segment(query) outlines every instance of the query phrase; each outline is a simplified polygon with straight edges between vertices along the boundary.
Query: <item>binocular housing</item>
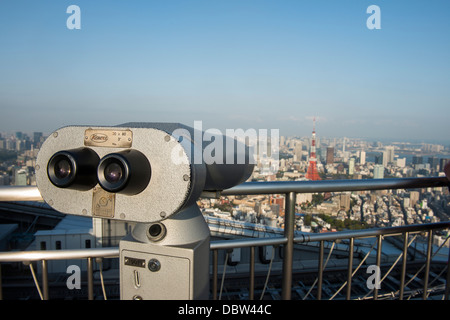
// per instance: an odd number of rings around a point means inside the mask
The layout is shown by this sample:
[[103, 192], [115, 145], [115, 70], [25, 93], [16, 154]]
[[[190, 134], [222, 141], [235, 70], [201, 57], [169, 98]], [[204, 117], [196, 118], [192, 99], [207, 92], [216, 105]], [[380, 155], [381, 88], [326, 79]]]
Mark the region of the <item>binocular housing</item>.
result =
[[250, 177], [254, 166], [250, 149], [235, 139], [231, 151], [225, 140], [231, 137], [222, 136], [221, 150], [214, 150], [216, 160], [219, 153], [221, 161], [205, 161], [201, 155], [212, 141], [195, 141], [194, 136], [202, 136], [202, 132], [196, 132], [193, 128], [177, 123], [127, 123], [115, 127], [71, 126], [61, 128], [49, 136], [43, 144], [37, 157], [36, 180], [38, 188], [44, 200], [56, 210], [69, 214], [147, 223], [163, 220], [196, 202], [203, 191], [220, 191], [242, 183]]

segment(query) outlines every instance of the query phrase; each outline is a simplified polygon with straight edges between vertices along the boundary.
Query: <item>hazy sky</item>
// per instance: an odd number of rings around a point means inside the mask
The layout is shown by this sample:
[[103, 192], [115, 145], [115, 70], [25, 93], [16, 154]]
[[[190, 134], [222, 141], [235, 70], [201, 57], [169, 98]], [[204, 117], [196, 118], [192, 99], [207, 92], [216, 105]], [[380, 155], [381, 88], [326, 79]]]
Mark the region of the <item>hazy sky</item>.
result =
[[[207, 0], [85, 1], [79, 0], [35, 1], [1, 0], [0, 8], [0, 131], [50, 132], [62, 126], [74, 124], [113, 125], [131, 121], [147, 121], [181, 122], [191, 126], [195, 120], [202, 120], [204, 128], [256, 128], [279, 129], [282, 135], [310, 135], [312, 128], [312, 117], [317, 116], [317, 136], [450, 140], [449, 116], [450, 98], [450, 1], [314, 0]], [[78, 5], [81, 11], [81, 30], [69, 30], [66, 23], [70, 15], [66, 11], [70, 5]], [[365, 23], [370, 16], [366, 11], [373, 3], [381, 9], [381, 29], [370, 30]]]

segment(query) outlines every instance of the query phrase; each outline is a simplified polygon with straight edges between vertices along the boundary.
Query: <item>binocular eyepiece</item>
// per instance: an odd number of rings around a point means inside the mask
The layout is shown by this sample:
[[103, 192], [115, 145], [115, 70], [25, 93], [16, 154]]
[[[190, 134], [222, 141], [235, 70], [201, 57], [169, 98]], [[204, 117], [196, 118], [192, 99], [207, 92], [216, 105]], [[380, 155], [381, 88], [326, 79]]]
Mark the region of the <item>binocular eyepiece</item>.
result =
[[151, 177], [151, 167], [147, 158], [140, 152], [136, 150], [126, 150], [121, 152], [109, 154], [101, 159], [97, 168], [97, 175], [100, 186], [105, 190], [109, 192], [119, 192], [128, 195], [134, 195], [143, 191], [147, 186]]
[[[207, 140], [197, 142], [195, 129], [176, 123], [129, 123], [113, 127], [71, 126], [60, 128], [48, 137], [41, 147], [36, 162], [36, 183], [43, 199], [58, 211], [69, 214], [147, 223], [164, 220], [190, 206], [196, 203], [202, 192], [216, 193], [245, 181], [252, 173], [254, 164], [246, 161], [242, 163], [228, 162], [228, 159], [241, 159], [237, 156], [248, 151], [236, 142], [236, 148], [225, 147], [225, 136], [216, 141], [217, 145]], [[214, 162], [202, 157], [204, 152], [214, 150]]]
[[140, 152], [136, 150], [125, 150], [120, 152], [108, 154], [101, 159], [96, 152], [89, 148], [84, 147], [75, 149], [60, 151], [54, 154], [50, 159], [48, 163], [47, 170], [48, 177], [54, 186], [61, 188], [67, 188], [80, 191], [86, 191], [92, 189], [98, 183], [105, 191], [130, 195], [134, 195], [143, 191], [147, 186], [150, 180], [151, 174], [151, 167], [147, 158]]
[[88, 148], [76, 148], [78, 149], [60, 151], [54, 154], [49, 160], [47, 168], [47, 173], [50, 180], [56, 187], [63, 188], [71, 188], [76, 190], [85, 191], [91, 189], [98, 183], [95, 175], [99, 161], [99, 156], [92, 150]]

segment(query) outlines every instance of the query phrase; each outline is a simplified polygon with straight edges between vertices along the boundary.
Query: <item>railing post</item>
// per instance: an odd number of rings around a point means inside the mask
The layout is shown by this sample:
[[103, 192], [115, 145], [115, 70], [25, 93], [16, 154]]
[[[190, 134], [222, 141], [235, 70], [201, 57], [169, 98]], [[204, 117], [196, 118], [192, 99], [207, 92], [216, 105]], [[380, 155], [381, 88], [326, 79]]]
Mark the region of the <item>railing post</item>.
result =
[[255, 273], [255, 247], [251, 246], [253, 247], [250, 247], [250, 279], [249, 298], [251, 300], [255, 299], [254, 298]]
[[[382, 235], [378, 235], [377, 238], [377, 249], [376, 262], [377, 270], [380, 270], [381, 260], [382, 242]], [[378, 284], [375, 284], [373, 293], [374, 297], [374, 301], [378, 299]]]
[[406, 273], [407, 254], [408, 246], [408, 239], [409, 233], [407, 232], [405, 232], [403, 236], [403, 240], [404, 244], [403, 249], [402, 263], [401, 276], [400, 283], [399, 300], [403, 300], [404, 290], [405, 279]]
[[0, 300], [3, 300], [2, 289], [2, 276], [1, 263], [0, 265]]
[[427, 253], [425, 273], [424, 275], [424, 279], [423, 300], [426, 300], [427, 298], [428, 292], [428, 285], [430, 266], [431, 262], [432, 246], [432, 238], [433, 236], [432, 231], [431, 229], [428, 233]]
[[46, 260], [42, 260], [42, 277], [43, 295], [43, 300], [49, 300], [49, 295], [48, 276], [48, 263]]
[[283, 270], [282, 293], [282, 300], [291, 300], [292, 282], [293, 256], [294, 246], [294, 232], [295, 212], [296, 192], [290, 192], [286, 194], [285, 205], [285, 215], [284, 236], [288, 239], [284, 247]]
[[317, 300], [321, 300], [322, 290], [323, 270], [323, 263], [324, 245], [324, 241], [320, 241], [319, 253], [318, 268], [318, 275], [317, 294]]
[[89, 257], [88, 259], [87, 257], [87, 267], [88, 293], [88, 300], [94, 300], [93, 281], [93, 258]]
[[354, 242], [354, 238], [350, 238], [349, 249], [348, 264], [347, 283], [347, 288], [346, 299], [349, 300], [350, 300], [351, 296], [351, 288], [353, 268], [353, 258]]
[[450, 249], [449, 252], [447, 264], [447, 271], [446, 284], [445, 288], [444, 299], [449, 300], [450, 282]]
[[217, 300], [217, 290], [218, 272], [218, 250], [213, 250], [213, 277], [212, 290], [213, 300]]

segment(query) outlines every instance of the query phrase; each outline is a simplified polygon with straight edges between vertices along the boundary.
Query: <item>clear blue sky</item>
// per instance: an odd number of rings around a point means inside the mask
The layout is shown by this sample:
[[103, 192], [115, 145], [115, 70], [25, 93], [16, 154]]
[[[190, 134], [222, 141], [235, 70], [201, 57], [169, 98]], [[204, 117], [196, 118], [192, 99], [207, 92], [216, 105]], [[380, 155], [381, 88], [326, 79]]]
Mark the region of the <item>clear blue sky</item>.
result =
[[[256, 128], [279, 129], [282, 135], [310, 135], [312, 128], [312, 116], [318, 117], [316, 128], [318, 136], [450, 140], [450, 1], [314, 0], [208, 0], [84, 1], [80, 0], [36, 1], [1, 0], [0, 8], [0, 131], [38, 131], [49, 132], [62, 126], [74, 124], [100, 124], [111, 125], [131, 121], [156, 121], [181, 122], [192, 126], [194, 120], [202, 120], [205, 128]], [[81, 30], [70, 30], [66, 27], [67, 7], [73, 4], [81, 8]], [[381, 30], [370, 30], [366, 27], [367, 9], [373, 3], [381, 8]]]

